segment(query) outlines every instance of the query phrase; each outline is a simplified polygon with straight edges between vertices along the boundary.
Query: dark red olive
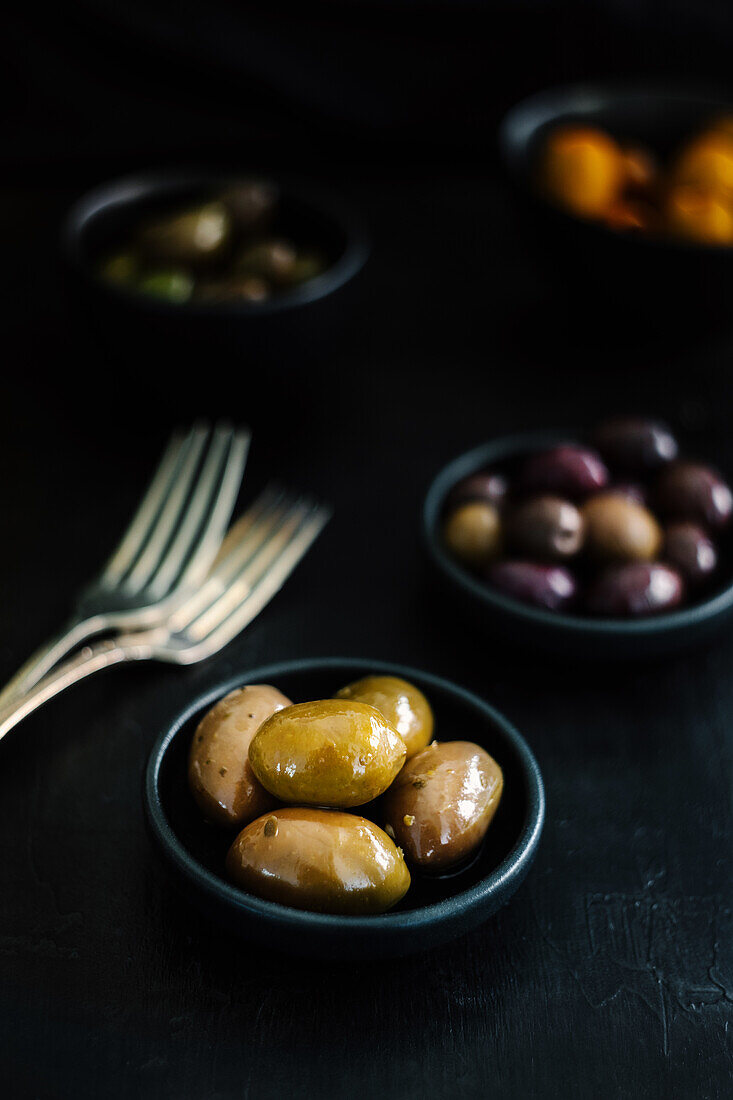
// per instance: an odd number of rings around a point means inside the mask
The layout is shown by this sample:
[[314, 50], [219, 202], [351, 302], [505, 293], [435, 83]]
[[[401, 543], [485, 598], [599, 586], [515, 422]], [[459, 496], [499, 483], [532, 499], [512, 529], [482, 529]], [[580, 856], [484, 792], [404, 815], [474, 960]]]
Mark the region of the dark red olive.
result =
[[657, 484], [656, 501], [659, 510], [670, 518], [687, 520], [715, 529], [720, 529], [727, 525], [733, 513], [733, 496], [729, 487], [712, 468], [698, 463], [681, 461], [673, 464], [663, 471]]
[[521, 482], [526, 491], [555, 493], [574, 499], [582, 498], [604, 487], [609, 483], [609, 473], [600, 456], [591, 449], [572, 444], [563, 444], [542, 452], [531, 455], [526, 461]]
[[632, 473], [644, 473], [655, 470], [675, 459], [678, 453], [678, 444], [668, 427], [661, 422], [637, 417], [617, 417], [606, 421], [599, 426], [594, 435], [594, 442], [605, 459], [612, 467]]
[[670, 567], [659, 563], [645, 563], [637, 562], [613, 567], [606, 570], [589, 590], [586, 600], [587, 610], [593, 614], [611, 617], [637, 617], [651, 615], [673, 609], [681, 603], [684, 593], [683, 579], [678, 572]]
[[695, 524], [683, 521], [671, 524], [666, 528], [663, 555], [668, 562], [677, 569], [690, 584], [697, 585], [708, 580], [717, 567], [718, 556], [715, 545], [702, 528]]
[[503, 561], [495, 564], [488, 569], [487, 578], [491, 584], [501, 592], [518, 600], [548, 610], [561, 610], [571, 603], [576, 594], [576, 583], [572, 573], [566, 568], [561, 566], [541, 565], [533, 562], [513, 561]]
[[454, 486], [449, 497], [449, 504], [453, 506], [465, 502], [479, 500], [499, 506], [504, 502], [508, 489], [508, 481], [504, 474], [494, 471], [488, 470], [468, 476]]
[[575, 505], [558, 497], [546, 495], [528, 500], [517, 506], [510, 516], [508, 527], [508, 538], [510, 543], [519, 554], [543, 561], [565, 560], [578, 553], [583, 544], [584, 524], [580, 511]]

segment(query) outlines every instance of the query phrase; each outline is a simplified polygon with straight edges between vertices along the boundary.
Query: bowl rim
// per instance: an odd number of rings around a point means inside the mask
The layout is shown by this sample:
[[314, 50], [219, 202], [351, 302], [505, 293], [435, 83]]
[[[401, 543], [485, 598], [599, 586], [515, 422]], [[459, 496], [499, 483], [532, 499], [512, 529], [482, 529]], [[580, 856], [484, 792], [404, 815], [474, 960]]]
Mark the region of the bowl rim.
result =
[[[78, 197], [65, 214], [61, 228], [61, 249], [74, 271], [111, 299], [154, 312], [164, 311], [172, 316], [230, 317], [243, 316], [252, 317], [276, 314], [323, 299], [342, 287], [362, 270], [370, 253], [369, 236], [362, 218], [346, 201], [326, 188], [278, 173], [266, 174], [254, 171], [215, 170], [174, 168], [150, 169], [119, 176], [98, 184]], [[296, 287], [281, 292], [262, 302], [210, 302], [194, 301], [175, 303], [138, 293], [101, 279], [90, 263], [86, 249], [86, 240], [90, 226], [109, 216], [110, 211], [134, 206], [155, 196], [235, 184], [245, 179], [276, 185], [284, 196], [291, 197], [338, 226], [345, 237], [344, 251], [326, 270]]]
[[498, 610], [519, 620], [567, 634], [589, 637], [614, 637], [621, 639], [649, 637], [683, 631], [708, 621], [733, 608], [733, 579], [720, 591], [698, 603], [676, 611], [634, 620], [617, 618], [599, 618], [549, 611], [526, 604], [484, 584], [452, 559], [444, 547], [439, 532], [441, 515], [450, 490], [463, 478], [478, 471], [493, 462], [499, 462], [545, 446], [584, 441], [582, 432], [548, 429], [536, 431], [520, 432], [498, 437], [462, 453], [443, 466], [431, 483], [424, 501], [422, 518], [423, 538], [432, 561], [453, 584], [492, 611]]
[[663, 249], [669, 253], [726, 255], [733, 252], [733, 247], [728, 244], [709, 243], [661, 235], [631, 234], [620, 232], [595, 219], [581, 217], [553, 202], [534, 185], [523, 161], [528, 147], [539, 129], [556, 119], [559, 123], [566, 115], [582, 115], [599, 107], [612, 98], [629, 100], [647, 98], [704, 106], [713, 111], [733, 111], [733, 99], [727, 90], [700, 83], [686, 86], [650, 81], [627, 79], [576, 82], [546, 87], [518, 100], [502, 116], [497, 129], [497, 143], [501, 160], [510, 178], [528, 197], [568, 225], [583, 226], [587, 231], [600, 234], [605, 238], [648, 249]]
[[[373, 932], [378, 928], [386, 933], [406, 932], [436, 926], [451, 918], [480, 909], [495, 896], [519, 887], [533, 860], [545, 821], [545, 792], [539, 765], [524, 738], [500, 712], [473, 692], [437, 675], [396, 663], [352, 657], [318, 657], [283, 661], [245, 670], [197, 696], [166, 725], [150, 751], [143, 779], [143, 801], [147, 820], [158, 845], [177, 870], [211, 898], [227, 904], [244, 915], [260, 917], [284, 929], [343, 930], [356, 934]], [[478, 712], [512, 748], [520, 765], [525, 788], [526, 812], [517, 841], [499, 865], [470, 888], [435, 903], [409, 910], [364, 916], [326, 914], [300, 910], [256, 897], [220, 878], [197, 861], [182, 844], [167, 819], [159, 793], [160, 770], [167, 751], [183, 726], [195, 715], [244, 682], [275, 682], [278, 676], [313, 671], [335, 670], [392, 674], [457, 698]]]

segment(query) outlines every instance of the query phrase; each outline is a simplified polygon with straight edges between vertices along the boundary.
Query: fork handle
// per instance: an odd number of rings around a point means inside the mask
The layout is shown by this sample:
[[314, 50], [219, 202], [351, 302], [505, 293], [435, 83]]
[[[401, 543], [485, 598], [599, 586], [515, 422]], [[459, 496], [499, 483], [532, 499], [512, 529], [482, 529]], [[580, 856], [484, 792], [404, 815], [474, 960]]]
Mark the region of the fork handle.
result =
[[70, 686], [100, 670], [125, 662], [149, 659], [151, 652], [149, 646], [130, 640], [124, 642], [111, 638], [85, 647], [76, 655], [61, 665], [33, 687], [23, 696], [14, 698], [0, 707], [0, 739], [24, 718]]
[[41, 681], [57, 662], [82, 643], [104, 628], [104, 620], [98, 617], [83, 619], [71, 619], [61, 631], [39, 647], [14, 675], [0, 692], [0, 708], [4, 708], [13, 698], [17, 700]]

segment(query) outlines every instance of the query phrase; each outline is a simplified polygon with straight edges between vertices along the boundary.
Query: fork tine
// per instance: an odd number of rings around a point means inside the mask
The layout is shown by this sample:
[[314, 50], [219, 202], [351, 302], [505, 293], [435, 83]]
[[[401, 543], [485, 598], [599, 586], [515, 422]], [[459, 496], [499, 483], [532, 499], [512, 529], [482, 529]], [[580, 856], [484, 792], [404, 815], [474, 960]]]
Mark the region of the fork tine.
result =
[[190, 444], [193, 432], [193, 428], [185, 437], [180, 431], [174, 432], [168, 443], [154, 475], [140, 504], [118, 546], [102, 571], [102, 579], [109, 584], [118, 582], [127, 571], [137, 556], [147, 536], [153, 521], [160, 510], [161, 504], [168, 492], [177, 467], [182, 456]]
[[124, 580], [128, 592], [138, 592], [146, 585], [162, 557], [184, 507], [198, 470], [202, 454], [213, 437], [207, 428], [198, 427], [193, 429], [191, 443], [175, 475], [141, 552]]
[[221, 424], [214, 429], [208, 451], [172, 541], [164, 552], [146, 586], [151, 599], [161, 599], [176, 585], [206, 572], [221, 540], [240, 486], [249, 440], [249, 432], [235, 431]]
[[289, 536], [279, 548], [275, 556], [268, 555], [267, 563], [252, 585], [241, 585], [238, 578], [227, 591], [226, 598], [237, 592], [237, 599], [221, 598], [195, 624], [192, 634], [195, 642], [184, 654], [185, 663], [192, 663], [217, 652], [241, 632], [259, 613], [279, 590], [318, 536], [330, 518], [330, 511], [321, 506], [311, 505]]

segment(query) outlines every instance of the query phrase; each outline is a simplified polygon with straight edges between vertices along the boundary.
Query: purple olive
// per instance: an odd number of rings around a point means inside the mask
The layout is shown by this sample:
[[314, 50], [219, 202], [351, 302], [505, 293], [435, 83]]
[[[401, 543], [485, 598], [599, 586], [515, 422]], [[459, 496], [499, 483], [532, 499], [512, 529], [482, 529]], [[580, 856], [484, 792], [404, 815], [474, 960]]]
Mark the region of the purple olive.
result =
[[530, 455], [526, 461], [523, 472], [522, 485], [527, 491], [556, 493], [574, 499], [582, 498], [606, 486], [609, 481], [609, 473], [600, 456], [591, 449], [572, 444], [563, 444], [542, 452]]
[[715, 545], [701, 527], [689, 522], [678, 522], [669, 525], [665, 533], [664, 551], [663, 555], [670, 564], [676, 568], [691, 585], [698, 585], [708, 580], [717, 567], [718, 557]]
[[449, 497], [449, 505], [454, 506], [461, 503], [478, 500], [485, 501], [499, 507], [504, 502], [508, 489], [507, 478], [502, 474], [495, 471], [488, 470], [468, 476], [456, 484], [451, 491]]
[[609, 487], [609, 491], [615, 494], [623, 496], [635, 503], [646, 507], [648, 504], [648, 494], [644, 486], [638, 483], [632, 482], [615, 482]]
[[726, 527], [733, 513], [733, 496], [729, 487], [714, 469], [702, 464], [691, 462], [676, 462], [662, 472], [657, 485], [656, 500], [659, 511], [671, 518], [688, 520], [716, 530]]
[[586, 600], [587, 610], [592, 614], [611, 617], [637, 617], [651, 615], [670, 610], [681, 603], [684, 593], [684, 583], [679, 573], [670, 567], [659, 563], [645, 563], [637, 562], [613, 567], [606, 570], [589, 590]]
[[637, 417], [618, 417], [607, 420], [599, 426], [594, 435], [594, 442], [605, 459], [612, 467], [632, 473], [644, 473], [658, 469], [675, 459], [678, 453], [678, 444], [668, 427], [661, 422]]
[[579, 552], [583, 544], [584, 524], [580, 511], [575, 505], [558, 497], [546, 495], [528, 500], [518, 505], [511, 515], [508, 525], [508, 540], [519, 554], [543, 561], [552, 561], [570, 558]]
[[542, 565], [531, 562], [517, 561], [502, 561], [491, 566], [486, 574], [489, 582], [501, 592], [520, 601], [545, 609], [559, 611], [571, 603], [577, 591], [575, 579], [567, 568], [560, 566]]

